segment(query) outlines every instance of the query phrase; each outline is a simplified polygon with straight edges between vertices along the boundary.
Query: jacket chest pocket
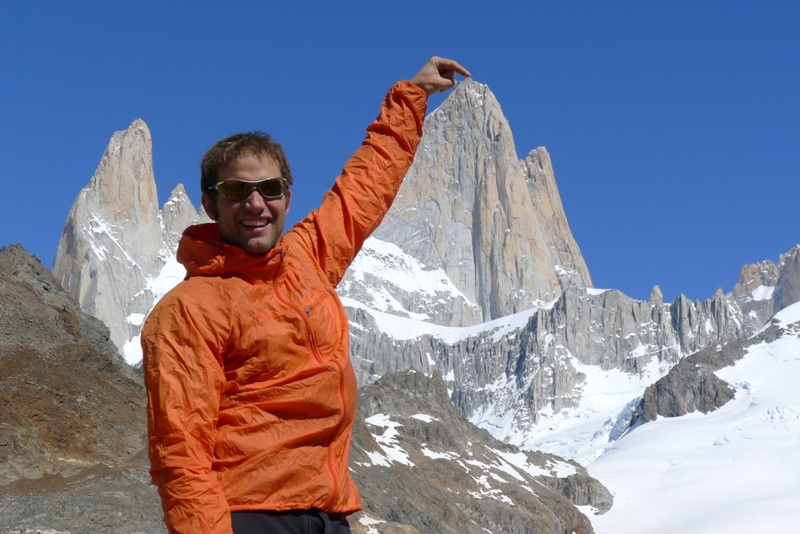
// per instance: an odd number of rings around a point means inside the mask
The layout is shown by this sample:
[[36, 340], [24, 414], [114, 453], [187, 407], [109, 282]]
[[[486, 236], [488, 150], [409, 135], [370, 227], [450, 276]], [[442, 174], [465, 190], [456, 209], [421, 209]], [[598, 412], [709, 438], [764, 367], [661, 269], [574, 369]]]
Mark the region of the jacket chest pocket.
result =
[[323, 290], [309, 295], [307, 299], [302, 299], [299, 303], [308, 326], [309, 332], [309, 339], [312, 345], [322, 357], [326, 358], [336, 352], [342, 345], [343, 338], [347, 335], [346, 326], [342, 320], [342, 307], [337, 295], [332, 290], [328, 291]]
[[305, 341], [318, 357], [325, 360], [347, 345], [343, 343], [347, 335], [347, 327], [342, 306], [334, 289], [324, 282], [319, 281], [315, 284], [313, 279], [286, 278], [276, 289], [276, 296], [299, 314], [300, 322], [297, 326], [297, 331], [305, 330]]
[[324, 291], [304, 294], [297, 300], [287, 300], [286, 296], [276, 292], [272, 297], [282, 303], [276, 306], [268, 300], [255, 301], [249, 321], [244, 322], [237, 334], [236, 350], [226, 356], [225, 369], [227, 379], [243, 390], [262, 386], [265, 380], [282, 380], [305, 372], [319, 363], [340, 357], [340, 352], [348, 358], [346, 338], [347, 332], [337, 294], [326, 295]]

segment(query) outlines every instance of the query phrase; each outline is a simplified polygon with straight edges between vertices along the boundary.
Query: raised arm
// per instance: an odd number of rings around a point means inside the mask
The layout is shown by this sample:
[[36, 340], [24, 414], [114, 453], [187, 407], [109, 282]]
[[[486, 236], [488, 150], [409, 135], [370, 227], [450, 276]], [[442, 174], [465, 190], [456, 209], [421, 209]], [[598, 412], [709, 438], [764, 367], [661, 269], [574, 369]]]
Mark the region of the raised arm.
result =
[[361, 146], [345, 165], [342, 173], [324, 198], [321, 207], [293, 228], [290, 239], [300, 237], [316, 258], [331, 283], [337, 284], [369, 235], [374, 231], [391, 205], [405, 175], [411, 165], [423, 132], [422, 128], [427, 107], [427, 99], [430, 95], [454, 87], [456, 74], [469, 75], [468, 71], [455, 61], [433, 56], [411, 80], [399, 82], [392, 87], [383, 102], [378, 117], [367, 129], [367, 135]]

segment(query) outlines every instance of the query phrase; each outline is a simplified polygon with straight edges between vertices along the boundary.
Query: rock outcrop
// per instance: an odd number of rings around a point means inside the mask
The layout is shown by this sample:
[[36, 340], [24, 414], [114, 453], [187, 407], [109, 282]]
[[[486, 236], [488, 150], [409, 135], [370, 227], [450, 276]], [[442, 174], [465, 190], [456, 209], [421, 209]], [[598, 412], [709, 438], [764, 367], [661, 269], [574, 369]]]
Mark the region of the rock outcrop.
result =
[[744, 355], [739, 343], [733, 343], [717, 350], [707, 349], [689, 356], [671, 368], [668, 374], [646, 388], [639, 406], [634, 416], [632, 426], [653, 421], [660, 415], [666, 417], [677, 417], [696, 411], [707, 413], [722, 406], [734, 397], [735, 391], [731, 386], [715, 375], [714, 371], [730, 365]]
[[768, 321], [774, 314], [794, 303], [800, 301], [800, 244], [780, 256], [778, 263], [767, 260], [742, 267], [738, 280], [732, 291], [732, 296], [739, 304], [742, 311], [746, 330], [755, 331]]

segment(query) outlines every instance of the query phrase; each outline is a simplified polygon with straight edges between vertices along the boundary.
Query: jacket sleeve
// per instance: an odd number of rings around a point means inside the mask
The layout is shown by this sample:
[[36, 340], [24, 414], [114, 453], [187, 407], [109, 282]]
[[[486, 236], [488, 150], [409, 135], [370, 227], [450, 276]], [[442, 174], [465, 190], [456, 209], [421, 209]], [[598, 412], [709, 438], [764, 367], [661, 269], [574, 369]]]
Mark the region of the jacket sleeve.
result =
[[360, 147], [349, 160], [331, 190], [325, 194], [320, 208], [295, 226], [293, 234], [301, 236], [317, 258], [332, 285], [338, 284], [368, 236], [376, 229], [391, 206], [404, 177], [411, 165], [420, 140], [427, 104], [427, 96], [424, 90], [404, 80], [394, 85], [385, 97], [378, 117], [367, 129], [367, 135]]
[[212, 469], [215, 431], [224, 381], [224, 374], [216, 353], [205, 340], [206, 331], [188, 309], [186, 303], [166, 295], [149, 317], [142, 331], [143, 365], [148, 402], [148, 431], [152, 481], [157, 486], [162, 502], [165, 522], [170, 533], [231, 533], [230, 511], [224, 494]]

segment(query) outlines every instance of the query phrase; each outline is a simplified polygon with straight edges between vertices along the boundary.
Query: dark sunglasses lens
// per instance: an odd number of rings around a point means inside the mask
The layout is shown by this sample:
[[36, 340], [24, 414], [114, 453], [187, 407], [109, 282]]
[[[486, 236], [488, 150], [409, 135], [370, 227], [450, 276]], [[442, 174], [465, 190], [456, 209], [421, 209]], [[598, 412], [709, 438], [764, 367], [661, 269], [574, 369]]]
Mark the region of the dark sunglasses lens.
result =
[[252, 186], [251, 184], [235, 181], [226, 181], [218, 184], [217, 189], [222, 196], [230, 200], [240, 200], [249, 196]]
[[237, 201], [242, 200], [250, 196], [253, 187], [256, 187], [261, 195], [268, 198], [277, 198], [284, 194], [285, 190], [285, 183], [283, 179], [275, 178], [257, 182], [252, 182], [232, 180], [219, 183], [216, 188], [224, 198]]
[[259, 183], [258, 186], [259, 192], [265, 197], [277, 197], [281, 196], [284, 192], [284, 181], [281, 179], [269, 179]]

